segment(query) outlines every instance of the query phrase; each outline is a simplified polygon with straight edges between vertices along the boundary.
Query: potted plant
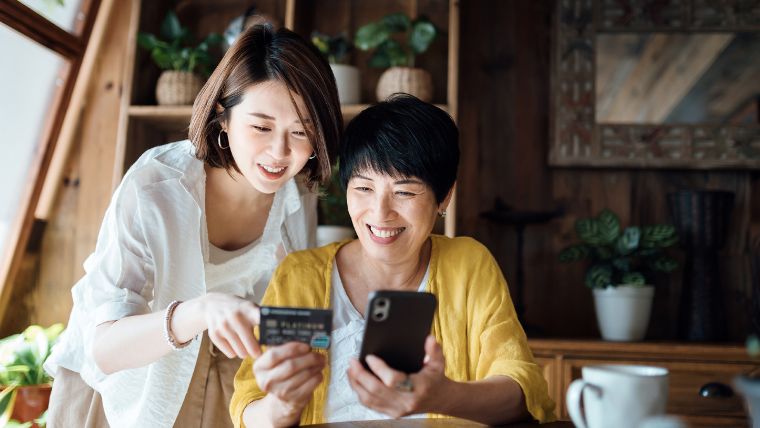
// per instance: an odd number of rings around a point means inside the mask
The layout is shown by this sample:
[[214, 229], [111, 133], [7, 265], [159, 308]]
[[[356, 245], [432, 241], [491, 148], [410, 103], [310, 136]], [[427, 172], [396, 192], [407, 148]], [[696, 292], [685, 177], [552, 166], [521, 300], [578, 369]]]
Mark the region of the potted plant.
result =
[[318, 212], [317, 245], [321, 247], [330, 243], [352, 238], [355, 236], [354, 231], [347, 207], [345, 191], [339, 182], [338, 163], [332, 169], [331, 175], [330, 179], [326, 185], [320, 187], [319, 191]]
[[30, 326], [22, 333], [10, 336], [0, 341], [0, 415], [0, 426], [7, 426], [11, 419], [20, 422], [22, 426], [44, 426], [44, 413], [47, 409], [52, 385], [52, 378], [43, 370], [43, 364], [50, 354], [51, 350], [64, 328], [62, 324], [55, 324], [47, 328], [43, 328], [37, 325]]
[[204, 83], [204, 78], [208, 76], [210, 67], [212, 63], [212, 56], [209, 51], [211, 47], [221, 43], [223, 39], [220, 35], [212, 33], [196, 46], [192, 47], [192, 36], [188, 28], [182, 27], [175, 13], [170, 10], [162, 23], [160, 31], [162, 39], [148, 33], [138, 33], [138, 42], [140, 46], [150, 51], [152, 59], [162, 71], [156, 86], [156, 97], [159, 105], [191, 105]]
[[585, 277], [585, 285], [593, 290], [597, 320], [603, 339], [614, 341], [637, 341], [643, 339], [649, 322], [654, 289], [650, 281], [655, 272], [671, 272], [678, 267], [677, 261], [666, 255], [664, 249], [675, 244], [678, 239], [675, 229], [672, 225], [629, 226], [622, 230], [618, 216], [606, 208], [593, 218], [578, 219], [575, 224], [575, 230], [582, 243], [569, 246], [561, 251], [558, 258], [563, 262], [590, 260]]
[[[753, 428], [760, 428], [760, 368], [755, 368], [752, 372], [736, 377], [734, 381], [735, 385], [740, 392], [745, 396], [747, 405]], [[747, 340], [747, 353], [756, 360], [760, 360], [760, 338], [755, 335], [751, 335]]]
[[311, 41], [326, 58], [329, 62], [335, 78], [338, 91], [339, 99], [341, 104], [358, 104], [360, 100], [360, 77], [358, 68], [351, 65], [345, 64], [345, 60], [353, 48], [353, 46], [345, 33], [331, 36], [316, 31], [311, 34]]
[[370, 23], [359, 28], [354, 39], [356, 45], [360, 50], [375, 50], [369, 61], [370, 67], [389, 68], [380, 77], [377, 88], [377, 96], [379, 101], [384, 100], [393, 93], [400, 92], [408, 93], [428, 102], [432, 100], [433, 94], [432, 79], [428, 71], [415, 67], [415, 56], [425, 52], [438, 34], [438, 30], [427, 18], [422, 16], [412, 21], [404, 12], [384, 16], [380, 21]]

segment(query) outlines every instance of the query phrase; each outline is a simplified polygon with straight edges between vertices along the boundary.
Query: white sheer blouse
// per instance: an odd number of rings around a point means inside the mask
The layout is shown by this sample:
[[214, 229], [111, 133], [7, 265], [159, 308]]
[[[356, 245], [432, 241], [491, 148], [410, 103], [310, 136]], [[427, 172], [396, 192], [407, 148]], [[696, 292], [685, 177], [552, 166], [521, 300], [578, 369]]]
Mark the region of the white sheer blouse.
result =
[[195, 367], [200, 345], [198, 340], [182, 351], [174, 352], [147, 366], [106, 375], [95, 365], [91, 352], [96, 324], [129, 316], [161, 311], [173, 300], [187, 300], [206, 294], [210, 282], [220, 286], [213, 291], [223, 291], [259, 302], [275, 268], [287, 252], [308, 248], [314, 245], [316, 222], [316, 196], [292, 179], [277, 192], [261, 241], [250, 249], [252, 257], [243, 257], [239, 278], [214, 280], [217, 271], [209, 270], [209, 248], [205, 217], [205, 174], [203, 162], [195, 158], [193, 145], [186, 140], [150, 149], [131, 167], [115, 192], [102, 224], [95, 250], [84, 263], [85, 275], [72, 289], [73, 307], [67, 330], [44, 366], [53, 376], [59, 366], [80, 373], [83, 379], [102, 395], [105, 413], [112, 427], [171, 427], [180, 409]]

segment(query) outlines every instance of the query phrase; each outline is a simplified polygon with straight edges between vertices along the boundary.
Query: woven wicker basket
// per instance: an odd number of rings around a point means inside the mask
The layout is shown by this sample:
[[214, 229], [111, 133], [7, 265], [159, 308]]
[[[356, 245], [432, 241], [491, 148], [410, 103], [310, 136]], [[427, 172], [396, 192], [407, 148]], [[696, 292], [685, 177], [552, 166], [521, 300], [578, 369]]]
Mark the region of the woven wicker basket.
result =
[[432, 79], [430, 73], [423, 69], [406, 67], [392, 67], [385, 71], [381, 76], [377, 85], [376, 94], [379, 101], [383, 101], [391, 95], [395, 93], [407, 93], [415, 96], [423, 101], [430, 102], [433, 97], [433, 88]]
[[203, 86], [204, 82], [198, 75], [188, 72], [182, 71], [174, 71], [166, 70], [159, 77], [156, 87], [156, 97], [159, 105], [192, 105], [196, 96]]

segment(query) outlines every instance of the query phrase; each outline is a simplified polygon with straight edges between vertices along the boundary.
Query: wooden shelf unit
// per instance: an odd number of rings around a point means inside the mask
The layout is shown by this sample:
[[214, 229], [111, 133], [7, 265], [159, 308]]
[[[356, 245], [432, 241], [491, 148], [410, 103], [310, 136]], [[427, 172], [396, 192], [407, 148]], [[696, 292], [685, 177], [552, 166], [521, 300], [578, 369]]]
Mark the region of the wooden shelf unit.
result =
[[[193, 106], [155, 106], [154, 87], [160, 72], [152, 62], [147, 52], [137, 46], [136, 37], [138, 32], [158, 33], [160, 22], [168, 10], [175, 10], [183, 24], [190, 27], [193, 34], [202, 36], [210, 32], [223, 33], [226, 26], [233, 18], [243, 13], [250, 3], [244, 0], [192, 0], [179, 2], [167, 0], [161, 1], [131, 0], [130, 36], [127, 42], [127, 58], [122, 85], [122, 107], [120, 115], [113, 180], [113, 186], [118, 185], [124, 173], [146, 149], [185, 138]], [[448, 36], [448, 40], [443, 37], [433, 43], [428, 52], [417, 58], [417, 65], [431, 72], [435, 89], [434, 102], [457, 120], [459, 25], [459, 0], [384, 0], [368, 2], [360, 0], [262, 0], [255, 2], [259, 11], [268, 14], [307, 39], [314, 29], [331, 35], [344, 31], [352, 36], [360, 26], [390, 13], [405, 12], [413, 16], [425, 14]], [[352, 55], [351, 64], [358, 67], [362, 76], [361, 91], [363, 104], [342, 106], [344, 120], [349, 121], [374, 101], [374, 89], [383, 70], [371, 69], [366, 66], [370, 53], [356, 51]], [[457, 206], [453, 197], [443, 228], [447, 235], [454, 236]]]
[[[581, 377], [582, 366], [605, 364], [630, 364], [659, 366], [669, 370], [669, 394], [666, 413], [681, 416], [690, 426], [701, 427], [747, 426], [747, 416], [742, 396], [733, 388], [733, 378], [758, 368], [758, 362], [750, 359], [743, 346], [723, 344], [691, 344], [664, 342], [621, 343], [586, 340], [561, 340], [536, 339], [528, 341], [537, 362], [542, 368], [549, 387], [549, 393], [557, 405], [556, 411], [559, 418], [569, 420], [565, 402], [565, 395], [571, 382]], [[731, 397], [704, 397], [700, 395], [701, 387], [712, 382], [722, 383], [735, 391]]]

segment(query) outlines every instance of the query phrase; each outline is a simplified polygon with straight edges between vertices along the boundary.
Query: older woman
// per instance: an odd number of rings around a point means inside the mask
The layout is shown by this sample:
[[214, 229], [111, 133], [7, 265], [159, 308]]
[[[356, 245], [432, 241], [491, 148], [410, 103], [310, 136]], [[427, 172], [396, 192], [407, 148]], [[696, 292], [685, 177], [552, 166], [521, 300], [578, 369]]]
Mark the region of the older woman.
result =
[[[246, 358], [237, 373], [230, 410], [235, 426], [275, 426], [410, 416], [443, 415], [465, 418], [488, 424], [499, 424], [531, 418], [543, 422], [553, 418], [553, 405], [540, 369], [535, 363], [514, 310], [502, 272], [487, 249], [472, 239], [430, 235], [438, 215], [444, 216], [455, 180], [459, 158], [458, 130], [446, 112], [410, 96], [399, 96], [363, 111], [349, 125], [340, 155], [342, 183], [346, 186], [349, 212], [359, 239], [290, 254], [277, 269], [262, 302], [266, 305], [334, 308], [332, 348], [327, 354], [310, 350], [306, 344], [292, 343], [270, 348], [256, 360]], [[381, 289], [427, 291], [436, 295], [439, 306], [433, 322], [432, 333], [425, 344], [426, 361], [421, 371], [410, 375], [393, 370], [376, 356], [367, 357], [369, 372], [357, 361], [364, 323], [364, 313], [370, 291]]]

